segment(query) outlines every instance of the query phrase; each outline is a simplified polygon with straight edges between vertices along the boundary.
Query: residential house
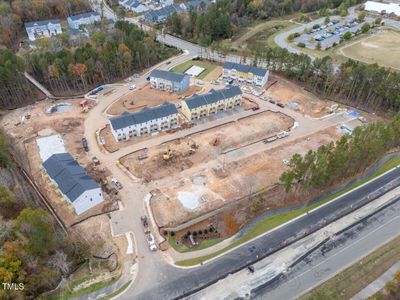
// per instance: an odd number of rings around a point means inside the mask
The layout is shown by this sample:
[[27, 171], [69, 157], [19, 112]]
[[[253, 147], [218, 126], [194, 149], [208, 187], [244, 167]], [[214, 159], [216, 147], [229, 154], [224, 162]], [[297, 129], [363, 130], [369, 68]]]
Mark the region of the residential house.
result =
[[182, 74], [170, 71], [167, 71], [156, 69], [150, 73], [150, 83], [152, 88], [159, 89], [172, 92], [183, 93], [189, 88], [190, 84], [190, 79], [188, 74]]
[[85, 13], [67, 17], [67, 21], [71, 29], [79, 30], [80, 26], [87, 25], [99, 22], [101, 21], [101, 19], [100, 15], [96, 12], [87, 12], [89, 13]]
[[133, 137], [145, 135], [160, 131], [166, 130], [172, 127], [178, 127], [178, 112], [174, 104], [166, 102], [162, 105], [150, 108], [145, 108], [138, 112], [128, 113], [126, 112], [119, 116], [110, 119], [110, 124], [112, 133], [116, 141], [127, 140], [132, 139]]
[[196, 119], [202, 118], [218, 112], [227, 110], [241, 105], [241, 98], [242, 92], [239, 86], [231, 86], [220, 90], [216, 90], [212, 89], [206, 94], [200, 95], [194, 95], [186, 100], [182, 101], [182, 113], [189, 121]]
[[156, 23], [160, 23], [165, 21], [169, 15], [173, 14], [174, 13], [179, 13], [185, 10], [193, 9], [197, 9], [200, 7], [201, 3], [204, 3], [204, 5], [208, 5], [208, 4], [213, 1], [207, 0], [195, 0], [178, 4], [173, 4], [169, 5], [167, 4], [169, 0], [165, 0], [159, 3], [166, 6], [156, 10], [150, 10], [144, 15], [144, 19], [149, 22]]
[[101, 188], [98, 183], [93, 180], [72, 156], [68, 153], [56, 153], [49, 157], [43, 164], [43, 166], [52, 183], [56, 186], [63, 197], [74, 207], [75, 211], [78, 215], [103, 202], [104, 200]]
[[34, 41], [38, 38], [45, 37], [50, 37], [55, 36], [62, 33], [61, 23], [59, 19], [53, 19], [51, 20], [38, 21], [30, 22], [26, 22], [25, 25], [26, 30], [30, 41]]
[[119, 1], [119, 5], [120, 5], [126, 9], [126, 10], [135, 12], [136, 13], [142, 13], [146, 11], [148, 11], [148, 7], [145, 5], [141, 3], [136, 0], [122, 0], [124, 1]]
[[265, 69], [251, 66], [229, 62], [225, 62], [223, 66], [223, 75], [222, 73], [223, 78], [227, 78], [240, 81], [238, 82], [245, 82], [259, 86], [263, 86], [267, 82], [269, 74], [269, 70]]

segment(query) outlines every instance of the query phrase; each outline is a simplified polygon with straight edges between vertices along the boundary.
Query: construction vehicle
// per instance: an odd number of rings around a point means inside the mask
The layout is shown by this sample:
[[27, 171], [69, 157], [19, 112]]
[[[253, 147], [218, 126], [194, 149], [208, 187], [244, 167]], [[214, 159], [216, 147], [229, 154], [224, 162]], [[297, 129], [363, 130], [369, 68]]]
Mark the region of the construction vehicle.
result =
[[172, 151], [170, 145], [168, 145], [167, 150], [163, 155], [164, 162], [165, 161], [169, 161], [171, 159], [172, 155]]

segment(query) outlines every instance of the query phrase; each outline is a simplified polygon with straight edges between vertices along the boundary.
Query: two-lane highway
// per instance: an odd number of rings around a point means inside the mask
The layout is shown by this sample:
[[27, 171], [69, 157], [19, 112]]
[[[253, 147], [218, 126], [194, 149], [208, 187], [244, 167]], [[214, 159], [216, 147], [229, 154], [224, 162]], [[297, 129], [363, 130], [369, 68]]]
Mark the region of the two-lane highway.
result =
[[[227, 276], [228, 274], [233, 273], [287, 245], [296, 240], [293, 237], [301, 238], [305, 234], [323, 227], [328, 223], [366, 204], [395, 187], [400, 185], [400, 168], [396, 168], [382, 176], [335, 200], [294, 221], [272, 231], [248, 244], [239, 247], [215, 260], [193, 269], [180, 269], [168, 267], [170, 270], [163, 271], [172, 275], [154, 285], [152, 289], [144, 292], [135, 297], [138, 299], [177, 299], [191, 294]], [[121, 297], [124, 299], [130, 299], [135, 293], [134, 284], [131, 289]]]

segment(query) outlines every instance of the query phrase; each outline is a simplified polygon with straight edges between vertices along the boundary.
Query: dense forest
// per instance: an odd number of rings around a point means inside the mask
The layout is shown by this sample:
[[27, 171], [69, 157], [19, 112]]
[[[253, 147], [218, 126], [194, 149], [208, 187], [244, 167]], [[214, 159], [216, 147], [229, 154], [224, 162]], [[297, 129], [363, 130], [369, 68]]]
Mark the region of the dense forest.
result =
[[307, 89], [326, 98], [346, 103], [354, 107], [365, 108], [384, 112], [393, 111], [398, 112], [400, 109], [400, 73], [394, 72], [389, 69], [381, 67], [375, 64], [366, 64], [350, 60], [338, 66], [329, 56], [319, 59], [312, 61], [306, 54], [294, 54], [285, 49], [279, 48], [273, 48], [259, 47], [252, 50], [253, 61], [261, 62], [267, 65], [268, 69], [278, 72], [291, 79], [303, 82]]
[[57, 18], [61, 18], [65, 19], [67, 16], [78, 13], [90, 11], [90, 7], [87, 0], [32, 0], [28, 1], [24, 0], [16, 0], [6, 1], [0, 0], [0, 43], [10, 48], [13, 48], [17, 46], [24, 28], [23, 29], [24, 22]]
[[216, 41], [232, 37], [233, 34], [237, 32], [239, 28], [257, 19], [265, 19], [287, 15], [296, 12], [310, 12], [319, 10], [323, 10], [325, 14], [330, 9], [332, 14], [347, 14], [347, 8], [361, 2], [361, 0], [220, 0], [215, 3], [210, 4], [207, 8], [203, 6], [198, 10], [191, 10], [186, 13], [174, 14], [168, 17], [165, 25], [167, 30], [173, 34], [181, 36], [186, 39], [191, 40], [203, 45], [207, 46]]
[[25, 69], [56, 95], [69, 95], [83, 93], [93, 87], [105, 83], [109, 83], [127, 77], [136, 71], [140, 71], [170, 57], [176, 50], [155, 42], [153, 38], [146, 34], [136, 26], [123, 21], [118, 21], [113, 29], [106, 31], [99, 31], [93, 34], [87, 42], [77, 47], [72, 47], [63, 39], [62, 35], [52, 39], [42, 39], [37, 49], [26, 55], [25, 60], [6, 49], [0, 49], [0, 107], [7, 108], [17, 107], [32, 102], [32, 99], [36, 99], [34, 91], [23, 75]]
[[52, 91], [56, 94], [72, 94], [81, 93], [97, 85], [112, 82], [127, 77], [135, 71], [140, 71], [165, 59], [175, 53], [175, 50], [154, 41], [154, 39], [146, 34], [136, 26], [125, 21], [118, 21], [115, 25], [115, 29], [110, 29], [109, 32], [100, 31], [92, 35], [90, 41], [84, 45], [76, 48], [69, 48], [65, 47], [56, 51], [51, 51], [51, 49], [39, 49], [31, 53], [28, 58], [28, 70], [35, 78], [44, 84]]
[[290, 169], [282, 174], [280, 178], [280, 182], [285, 188], [287, 192], [291, 191], [322, 190], [353, 176], [363, 171], [378, 159], [382, 157], [387, 151], [396, 147], [400, 146], [400, 116], [398, 115], [387, 123], [381, 122], [377, 122], [355, 128], [351, 135], [344, 135], [338, 141], [321, 146], [315, 151], [311, 150], [303, 156], [295, 153], [288, 164]]
[[75, 242], [64, 236], [62, 232], [55, 224], [54, 220], [46, 211], [36, 207], [29, 199], [22, 199], [21, 186], [22, 182], [14, 182], [9, 178], [15, 167], [10, 157], [7, 137], [0, 131], [0, 176], [1, 180], [0, 189], [0, 283], [23, 283], [24, 290], [12, 291], [0, 288], [0, 299], [35, 299], [40, 294], [57, 286], [62, 276], [68, 275], [86, 256], [85, 249]]

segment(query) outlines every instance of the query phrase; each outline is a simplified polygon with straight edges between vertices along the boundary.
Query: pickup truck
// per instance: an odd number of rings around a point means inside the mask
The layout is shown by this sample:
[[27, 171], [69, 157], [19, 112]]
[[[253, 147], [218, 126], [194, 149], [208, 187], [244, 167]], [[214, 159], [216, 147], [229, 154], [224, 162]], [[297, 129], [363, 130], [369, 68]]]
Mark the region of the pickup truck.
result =
[[156, 251], [157, 249], [157, 248], [153, 235], [150, 233], [146, 235], [146, 237], [149, 247], [150, 251]]
[[146, 216], [142, 216], [141, 219], [142, 224], [143, 226], [144, 232], [145, 234], [149, 234], [150, 232], [148, 223], [147, 218]]

